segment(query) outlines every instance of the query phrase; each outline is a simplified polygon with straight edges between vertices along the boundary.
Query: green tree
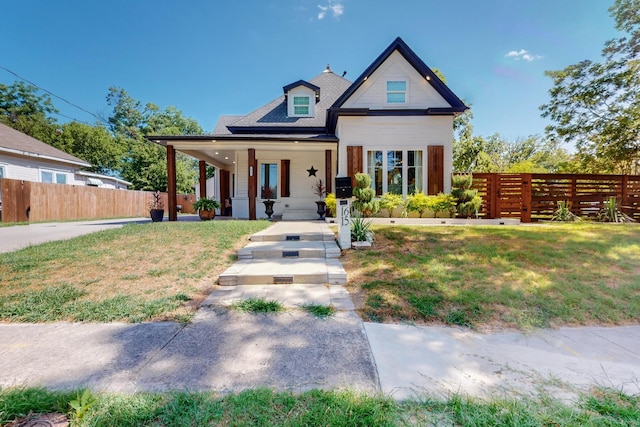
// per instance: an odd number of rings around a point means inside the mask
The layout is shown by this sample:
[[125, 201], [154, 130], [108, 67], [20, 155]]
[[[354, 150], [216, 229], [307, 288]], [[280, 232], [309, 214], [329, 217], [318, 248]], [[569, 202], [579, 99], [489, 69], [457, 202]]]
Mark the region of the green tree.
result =
[[[122, 177], [131, 182], [133, 188], [144, 190], [156, 190], [167, 191], [166, 149], [143, 138], [148, 135], [179, 135], [200, 134], [205, 133], [196, 121], [184, 116], [181, 111], [171, 106], [161, 110], [157, 105], [150, 103], [144, 105], [130, 96], [123, 88], [110, 87], [106, 102], [114, 108], [112, 114], [108, 119], [110, 129], [124, 149], [125, 153], [122, 163]], [[198, 174], [197, 163], [195, 159], [178, 153], [176, 157], [176, 183], [178, 192], [192, 193]]]
[[0, 122], [28, 135], [45, 142], [50, 143], [55, 134], [58, 126], [55, 119], [50, 115], [58, 112], [48, 95], [38, 95], [38, 90], [35, 86], [27, 84], [21, 81], [17, 81], [10, 85], [0, 84]]
[[617, 0], [609, 10], [615, 21], [615, 28], [627, 35], [606, 42], [602, 52], [602, 62], [586, 60], [557, 71], [547, 71], [546, 75], [553, 79], [554, 85], [550, 91], [551, 102], [541, 106], [542, 116], [550, 118], [554, 123], [547, 127], [547, 135], [552, 139], [573, 143], [578, 149], [580, 160], [586, 169], [597, 169], [601, 172], [637, 173], [640, 159], [640, 63], [640, 0]]
[[92, 126], [77, 122], [70, 122], [64, 124], [60, 127], [52, 141], [52, 145], [61, 150], [78, 157], [92, 164], [89, 170], [97, 173], [106, 174], [114, 174], [119, 175], [120, 171], [120, 164], [123, 153], [123, 149], [111, 135], [106, 127], [98, 125]]

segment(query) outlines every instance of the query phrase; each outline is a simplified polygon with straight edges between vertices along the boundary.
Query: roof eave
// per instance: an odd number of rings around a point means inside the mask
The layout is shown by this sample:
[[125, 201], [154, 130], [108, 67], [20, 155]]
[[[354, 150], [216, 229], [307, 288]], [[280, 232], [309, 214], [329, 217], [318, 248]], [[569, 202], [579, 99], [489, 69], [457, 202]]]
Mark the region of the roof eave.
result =
[[64, 159], [52, 156], [35, 153], [26, 151], [18, 150], [13, 149], [5, 147], [0, 147], [0, 152], [4, 152], [12, 154], [41, 159], [78, 166], [83, 167], [91, 167], [91, 164], [83, 161], [79, 159], [77, 161], [75, 160]]

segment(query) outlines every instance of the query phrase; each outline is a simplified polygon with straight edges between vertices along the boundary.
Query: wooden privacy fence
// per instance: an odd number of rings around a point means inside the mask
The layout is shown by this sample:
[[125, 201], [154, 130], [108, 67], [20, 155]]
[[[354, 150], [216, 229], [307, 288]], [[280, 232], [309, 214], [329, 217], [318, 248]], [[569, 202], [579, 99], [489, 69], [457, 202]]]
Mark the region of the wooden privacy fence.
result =
[[636, 220], [640, 220], [640, 176], [636, 175], [547, 174], [511, 174], [489, 173], [473, 173], [473, 185], [484, 201], [479, 216], [486, 218], [518, 218], [523, 222], [532, 222], [551, 219], [559, 201], [570, 201], [572, 213], [582, 217], [594, 217], [602, 207], [604, 202], [613, 196], [620, 204], [622, 210]]
[[[55, 221], [128, 217], [144, 217], [149, 216], [149, 202], [151, 198], [152, 192], [100, 188], [96, 187], [41, 183], [26, 181], [6, 179], [0, 179], [0, 193], [2, 204], [2, 222]], [[177, 195], [177, 204], [182, 206], [182, 213], [195, 213], [193, 206], [195, 195]], [[165, 209], [167, 209], [167, 193], [162, 193]]]

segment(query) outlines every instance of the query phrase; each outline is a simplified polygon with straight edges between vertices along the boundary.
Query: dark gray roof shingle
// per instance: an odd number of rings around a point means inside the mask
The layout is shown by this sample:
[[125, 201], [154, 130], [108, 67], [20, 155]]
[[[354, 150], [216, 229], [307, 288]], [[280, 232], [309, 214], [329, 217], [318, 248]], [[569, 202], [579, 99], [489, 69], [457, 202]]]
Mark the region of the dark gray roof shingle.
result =
[[[222, 135], [232, 133], [228, 131], [223, 132], [223, 128], [229, 127], [233, 129], [244, 128], [302, 128], [324, 128], [326, 124], [326, 111], [343, 93], [351, 85], [350, 81], [331, 72], [324, 72], [308, 81], [320, 88], [320, 101], [316, 104], [315, 117], [288, 117], [286, 104], [284, 95], [279, 97], [248, 114], [239, 118], [232, 116], [238, 120], [230, 121], [228, 116], [222, 116], [216, 126], [214, 133]], [[261, 133], [257, 129], [255, 133]]]

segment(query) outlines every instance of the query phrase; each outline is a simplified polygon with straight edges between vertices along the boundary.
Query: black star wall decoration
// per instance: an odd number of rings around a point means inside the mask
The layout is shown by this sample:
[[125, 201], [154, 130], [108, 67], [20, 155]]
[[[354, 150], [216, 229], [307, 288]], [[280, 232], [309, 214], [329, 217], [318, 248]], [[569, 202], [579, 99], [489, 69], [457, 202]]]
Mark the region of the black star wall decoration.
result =
[[308, 175], [309, 177], [314, 176], [315, 178], [317, 170], [316, 170], [312, 165], [310, 169], [307, 169], [307, 172], [310, 174]]

